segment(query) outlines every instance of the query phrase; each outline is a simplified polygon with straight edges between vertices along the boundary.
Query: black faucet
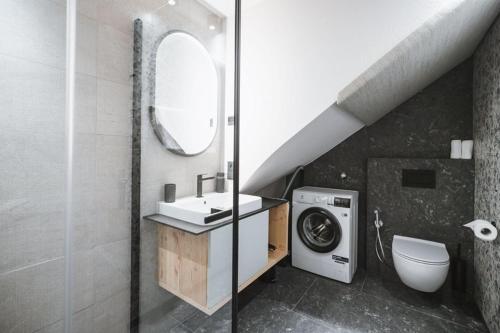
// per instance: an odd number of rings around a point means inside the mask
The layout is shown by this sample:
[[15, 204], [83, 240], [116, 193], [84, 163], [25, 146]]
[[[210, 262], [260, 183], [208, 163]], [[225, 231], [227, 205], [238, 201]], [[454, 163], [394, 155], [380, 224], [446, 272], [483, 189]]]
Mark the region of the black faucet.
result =
[[215, 179], [215, 177], [207, 177], [203, 178], [203, 176], [206, 174], [201, 174], [197, 175], [197, 193], [196, 197], [200, 198], [203, 197], [203, 181], [208, 180]]

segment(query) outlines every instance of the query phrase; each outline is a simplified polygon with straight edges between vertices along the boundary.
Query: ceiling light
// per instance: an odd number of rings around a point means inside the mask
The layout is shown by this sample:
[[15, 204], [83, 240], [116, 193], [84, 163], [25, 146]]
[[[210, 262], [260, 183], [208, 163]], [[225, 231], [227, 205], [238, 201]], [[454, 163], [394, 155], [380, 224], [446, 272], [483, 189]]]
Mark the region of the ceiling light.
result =
[[172, 6], [176, 5], [176, 0], [168, 0], [168, 2], [167, 3]]
[[215, 25], [211, 24], [210, 26], [209, 24], [209, 30], [215, 30], [216, 29]]

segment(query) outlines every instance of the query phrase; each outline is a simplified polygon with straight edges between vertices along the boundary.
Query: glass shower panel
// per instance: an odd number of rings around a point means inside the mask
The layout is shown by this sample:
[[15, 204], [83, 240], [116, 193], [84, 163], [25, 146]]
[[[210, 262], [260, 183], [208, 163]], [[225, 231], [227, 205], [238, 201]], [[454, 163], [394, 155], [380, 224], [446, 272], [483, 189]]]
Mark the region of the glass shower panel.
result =
[[0, 219], [0, 332], [62, 331], [64, 326], [65, 244], [66, 175], [67, 137], [65, 133], [66, 65], [66, 9], [64, 1], [36, 0], [2, 0], [0, 4], [0, 99], [1, 103], [0, 120]]
[[232, 190], [228, 176], [226, 152], [234, 133], [231, 125], [233, 85], [233, 47], [234, 25], [232, 0], [220, 7], [221, 2], [211, 1], [179, 0], [164, 2], [163, 6], [136, 18], [135, 33], [134, 137], [134, 168], [132, 212], [133, 247], [140, 244], [132, 254], [133, 303], [132, 310], [132, 327], [141, 332], [162, 331], [231, 331], [232, 227], [231, 222]]

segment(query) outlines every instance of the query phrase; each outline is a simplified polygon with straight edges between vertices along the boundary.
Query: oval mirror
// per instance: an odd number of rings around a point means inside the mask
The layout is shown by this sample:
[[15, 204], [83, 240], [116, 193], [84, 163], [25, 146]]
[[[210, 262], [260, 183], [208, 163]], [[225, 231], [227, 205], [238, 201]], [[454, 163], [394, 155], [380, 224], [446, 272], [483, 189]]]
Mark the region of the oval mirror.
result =
[[184, 156], [190, 156], [199, 154], [206, 150], [215, 138], [218, 122], [218, 79], [215, 64], [205, 47], [193, 36], [184, 32], [176, 31], [167, 34], [160, 42], [155, 56], [155, 71], [154, 106], [150, 108], [150, 118], [155, 132], [162, 143], [168, 150]]

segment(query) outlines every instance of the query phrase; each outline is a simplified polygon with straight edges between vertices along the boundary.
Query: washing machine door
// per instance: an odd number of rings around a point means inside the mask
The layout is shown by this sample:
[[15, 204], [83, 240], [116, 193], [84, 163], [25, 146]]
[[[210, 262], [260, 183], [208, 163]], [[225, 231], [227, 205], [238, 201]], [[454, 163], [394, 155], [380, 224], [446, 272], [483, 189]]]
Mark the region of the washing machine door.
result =
[[312, 207], [302, 212], [297, 221], [297, 232], [304, 245], [315, 252], [324, 253], [333, 251], [338, 245], [341, 239], [341, 227], [339, 222], [335, 216], [327, 210], [319, 207]]

